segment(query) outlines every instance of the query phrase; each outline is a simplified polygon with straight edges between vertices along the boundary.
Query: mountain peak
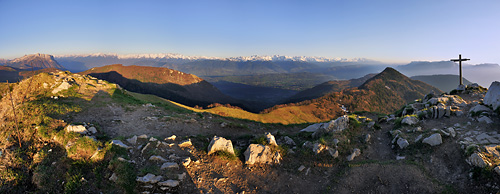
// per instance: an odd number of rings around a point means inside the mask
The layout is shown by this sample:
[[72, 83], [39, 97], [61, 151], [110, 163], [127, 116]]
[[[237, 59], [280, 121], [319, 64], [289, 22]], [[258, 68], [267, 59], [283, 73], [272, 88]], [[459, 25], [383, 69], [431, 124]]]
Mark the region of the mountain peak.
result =
[[14, 59], [5, 63], [6, 66], [10, 66], [15, 68], [24, 69], [39, 69], [50, 68], [65, 69], [54, 59], [53, 55], [36, 53], [37, 54], [26, 55], [22, 57]]

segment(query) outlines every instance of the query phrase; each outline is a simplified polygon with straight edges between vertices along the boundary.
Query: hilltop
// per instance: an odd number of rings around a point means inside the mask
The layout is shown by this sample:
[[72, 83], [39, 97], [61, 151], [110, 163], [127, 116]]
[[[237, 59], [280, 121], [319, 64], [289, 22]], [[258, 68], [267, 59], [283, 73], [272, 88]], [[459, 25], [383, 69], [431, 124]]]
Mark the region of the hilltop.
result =
[[130, 91], [148, 94], [153, 94], [177, 102], [190, 106], [199, 106], [204, 107], [214, 103], [230, 104], [239, 104], [239, 102], [225, 95], [212, 85], [204, 80], [194, 75], [166, 68], [157, 67], [135, 66], [124, 66], [119, 64], [97, 67], [79, 73], [83, 75], [88, 75], [114, 83], [118, 84], [122, 87]]

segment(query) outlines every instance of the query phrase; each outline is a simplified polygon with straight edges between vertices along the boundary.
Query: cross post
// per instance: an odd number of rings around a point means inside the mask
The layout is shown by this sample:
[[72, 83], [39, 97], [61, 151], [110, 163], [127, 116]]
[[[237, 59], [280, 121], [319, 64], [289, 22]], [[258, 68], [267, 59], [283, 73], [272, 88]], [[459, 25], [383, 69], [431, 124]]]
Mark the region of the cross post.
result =
[[449, 61], [457, 62], [458, 60], [459, 64], [459, 89], [461, 85], [462, 86], [463, 86], [462, 71], [462, 61], [467, 61], [471, 59], [463, 58], [463, 60], [460, 53], [459, 55], [459, 59], [452, 59]]

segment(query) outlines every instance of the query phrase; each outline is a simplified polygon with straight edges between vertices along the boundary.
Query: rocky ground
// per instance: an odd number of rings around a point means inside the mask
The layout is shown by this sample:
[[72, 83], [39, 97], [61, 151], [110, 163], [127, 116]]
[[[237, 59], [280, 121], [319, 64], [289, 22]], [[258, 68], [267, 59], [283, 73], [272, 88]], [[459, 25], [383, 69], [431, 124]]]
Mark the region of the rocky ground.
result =
[[[97, 188], [107, 188], [104, 192], [119, 193], [128, 185], [133, 187], [126, 191], [137, 193], [496, 193], [500, 191], [500, 119], [498, 113], [485, 101], [486, 90], [476, 86], [470, 86], [467, 90], [456, 95], [429, 95], [404, 107], [393, 115], [382, 115], [371, 113], [349, 114], [326, 123], [288, 126], [259, 123], [223, 117], [206, 113], [192, 113], [149, 103], [121, 103], [110, 99], [110, 92], [99, 92], [83, 103], [92, 104], [81, 111], [60, 116], [72, 127], [65, 126], [63, 132], [81, 134], [79, 138], [102, 143], [88, 154], [88, 160], [97, 161], [109, 159], [110, 163], [88, 163], [103, 166], [98, 179], [83, 174], [81, 182], [88, 180], [100, 180], [99, 184], [110, 185], [105, 187], [91, 186], [76, 191], [80, 193], [94, 193], [103, 192]], [[50, 137], [65, 146], [57, 149], [48, 144], [36, 154], [41, 155], [52, 152], [57, 155], [70, 154], [79, 141], [67, 141], [58, 136]], [[38, 164], [54, 168], [64, 161], [54, 158]], [[67, 191], [69, 186], [62, 187], [62, 175], [54, 187]], [[43, 181], [33, 177], [34, 185], [43, 188]], [[100, 153], [115, 149], [114, 158]], [[0, 159], [6, 160], [8, 149], [4, 149]], [[35, 169], [34, 176], [43, 177]], [[59, 89], [66, 90], [72, 86], [69, 85]], [[107, 88], [103, 82], [101, 87]]]

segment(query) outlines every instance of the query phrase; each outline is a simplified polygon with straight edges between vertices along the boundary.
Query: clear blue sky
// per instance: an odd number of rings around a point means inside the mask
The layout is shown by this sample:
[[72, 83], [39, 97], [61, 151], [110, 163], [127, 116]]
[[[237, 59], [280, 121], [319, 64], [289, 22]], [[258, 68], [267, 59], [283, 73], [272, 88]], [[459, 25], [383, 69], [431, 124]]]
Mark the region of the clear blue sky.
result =
[[494, 0], [397, 0], [289, 1], [256, 1], [238, 0], [230, 1], [148, 0], [136, 1], [116, 0], [55, 1], [45, 0], [0, 0], [0, 58], [10, 59], [33, 53], [64, 54], [113, 53], [124, 54], [147, 53], [177, 53], [187, 55], [196, 55], [224, 57], [258, 55], [288, 55], [338, 57], [351, 58], [360, 57], [389, 62], [408, 62], [414, 60], [447, 60], [455, 57], [460, 53], [471, 59], [471, 63], [500, 63], [500, 1]]

